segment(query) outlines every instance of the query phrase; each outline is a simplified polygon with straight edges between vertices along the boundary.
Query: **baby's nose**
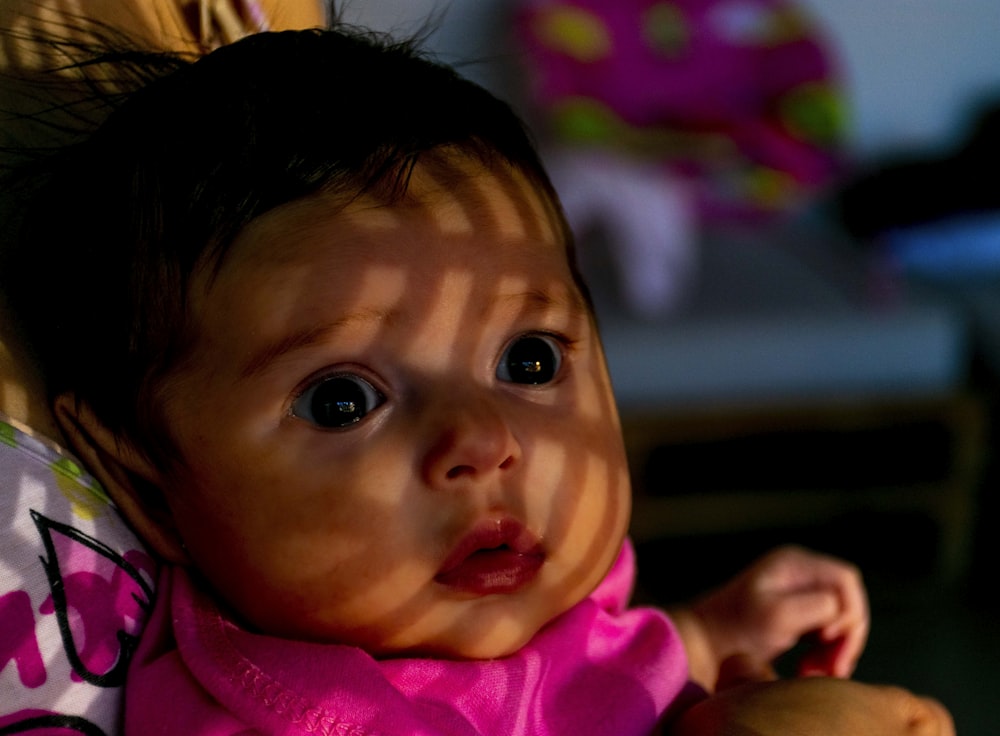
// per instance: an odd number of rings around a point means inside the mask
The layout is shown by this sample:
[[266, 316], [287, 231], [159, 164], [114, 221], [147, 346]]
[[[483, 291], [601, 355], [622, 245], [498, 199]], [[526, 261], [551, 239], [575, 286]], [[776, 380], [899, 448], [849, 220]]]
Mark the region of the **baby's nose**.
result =
[[520, 459], [521, 451], [507, 419], [501, 409], [487, 399], [456, 398], [438, 412], [438, 420], [432, 434], [432, 440], [423, 460], [424, 481], [432, 488], [449, 489], [492, 479], [515, 466]]

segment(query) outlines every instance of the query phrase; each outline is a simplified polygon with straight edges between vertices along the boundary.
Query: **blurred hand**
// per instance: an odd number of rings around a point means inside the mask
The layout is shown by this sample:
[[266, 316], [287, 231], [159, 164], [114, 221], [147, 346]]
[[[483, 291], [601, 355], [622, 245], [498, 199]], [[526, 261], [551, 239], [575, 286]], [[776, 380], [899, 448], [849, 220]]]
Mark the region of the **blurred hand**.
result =
[[700, 623], [716, 666], [731, 655], [744, 654], [758, 662], [770, 662], [797, 644], [804, 636], [809, 635], [811, 645], [797, 667], [800, 675], [847, 677], [852, 673], [864, 647], [869, 629], [869, 613], [866, 593], [858, 570], [846, 562], [797, 547], [782, 547], [761, 558], [727, 584], [698, 601], [690, 610]]

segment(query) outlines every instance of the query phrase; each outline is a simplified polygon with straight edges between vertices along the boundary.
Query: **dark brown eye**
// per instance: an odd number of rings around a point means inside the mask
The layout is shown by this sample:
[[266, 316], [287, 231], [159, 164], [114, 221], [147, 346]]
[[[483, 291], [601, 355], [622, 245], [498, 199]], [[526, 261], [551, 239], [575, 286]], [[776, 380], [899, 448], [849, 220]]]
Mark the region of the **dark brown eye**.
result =
[[292, 414], [319, 427], [326, 428], [344, 428], [359, 422], [369, 413], [384, 402], [385, 398], [372, 384], [360, 377], [348, 374], [327, 376], [309, 387], [296, 398], [292, 406]]
[[562, 348], [553, 337], [538, 334], [519, 337], [505, 351], [497, 368], [496, 376], [502, 381], [520, 384], [534, 385], [550, 383], [558, 373], [562, 362]]

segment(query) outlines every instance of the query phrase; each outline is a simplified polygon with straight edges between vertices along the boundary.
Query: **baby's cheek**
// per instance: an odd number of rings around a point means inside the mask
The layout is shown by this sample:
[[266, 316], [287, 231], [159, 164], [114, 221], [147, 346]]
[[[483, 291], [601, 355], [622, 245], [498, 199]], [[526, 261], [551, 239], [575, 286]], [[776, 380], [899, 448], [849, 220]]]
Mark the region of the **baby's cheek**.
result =
[[590, 593], [616, 558], [624, 537], [630, 512], [630, 497], [627, 472], [621, 464], [611, 461], [606, 454], [598, 452], [580, 452], [561, 480], [561, 491], [550, 508], [548, 544], [553, 558], [562, 564], [567, 589], [582, 597]]

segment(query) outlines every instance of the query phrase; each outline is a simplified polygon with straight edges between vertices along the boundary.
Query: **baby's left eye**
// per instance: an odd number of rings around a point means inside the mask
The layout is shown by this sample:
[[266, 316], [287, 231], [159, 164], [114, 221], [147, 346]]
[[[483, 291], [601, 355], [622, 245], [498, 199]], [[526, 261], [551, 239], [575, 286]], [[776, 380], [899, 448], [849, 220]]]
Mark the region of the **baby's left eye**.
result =
[[562, 362], [562, 347], [556, 339], [546, 335], [531, 334], [519, 337], [510, 344], [502, 356], [496, 371], [497, 378], [506, 382], [534, 385], [550, 383], [559, 372]]

